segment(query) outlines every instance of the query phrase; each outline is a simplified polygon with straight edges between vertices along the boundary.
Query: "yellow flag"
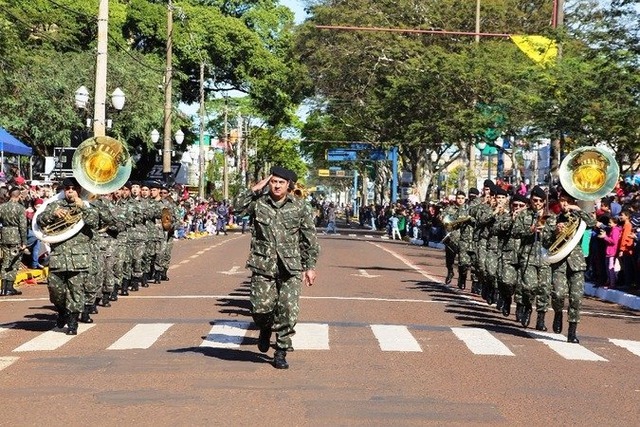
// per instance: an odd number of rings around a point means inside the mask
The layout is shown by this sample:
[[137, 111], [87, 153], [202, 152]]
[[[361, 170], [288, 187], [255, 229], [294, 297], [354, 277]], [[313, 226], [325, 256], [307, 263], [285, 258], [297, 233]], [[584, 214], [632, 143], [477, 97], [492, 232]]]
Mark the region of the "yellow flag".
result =
[[533, 35], [511, 35], [510, 38], [525, 54], [535, 62], [541, 65], [554, 65], [558, 52], [556, 41], [543, 36]]

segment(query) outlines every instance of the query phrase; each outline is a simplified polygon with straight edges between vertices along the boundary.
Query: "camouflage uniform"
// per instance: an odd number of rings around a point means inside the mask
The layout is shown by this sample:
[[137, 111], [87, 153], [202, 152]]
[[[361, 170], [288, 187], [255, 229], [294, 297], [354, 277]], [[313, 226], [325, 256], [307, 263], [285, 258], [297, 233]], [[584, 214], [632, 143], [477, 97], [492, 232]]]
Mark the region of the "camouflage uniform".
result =
[[552, 214], [547, 219], [544, 227], [541, 233], [531, 231], [532, 226], [538, 222], [536, 213], [529, 207], [516, 216], [512, 230], [513, 237], [520, 239], [519, 260], [519, 265], [521, 273], [522, 293], [522, 303], [525, 310], [531, 311], [534, 300], [536, 300], [536, 311], [543, 314], [548, 310], [551, 288], [551, 268], [544, 260], [543, 253], [552, 241], [555, 227], [555, 218]]
[[[113, 211], [114, 215], [121, 222], [122, 230], [117, 233], [117, 249], [115, 253], [115, 267], [114, 269], [116, 278], [115, 291], [119, 288], [121, 295], [128, 295], [128, 289], [131, 279], [131, 252], [128, 243], [130, 231], [134, 223], [133, 213], [131, 212], [128, 199], [120, 198], [115, 202]], [[114, 297], [117, 295], [114, 293]]]
[[149, 198], [145, 200], [145, 204], [146, 234], [145, 253], [143, 261], [143, 286], [149, 279], [153, 279], [155, 275], [155, 264], [163, 234], [160, 220], [162, 213], [162, 206], [161, 202], [154, 199]]
[[2, 254], [2, 285], [0, 295], [20, 293], [13, 288], [20, 264], [22, 252], [21, 248], [26, 247], [27, 239], [27, 229], [28, 225], [26, 217], [26, 211], [23, 205], [14, 200], [10, 200], [0, 205], [0, 222], [3, 226], [0, 230], [0, 246]]
[[474, 225], [473, 239], [477, 255], [475, 269], [477, 277], [477, 282], [474, 289], [472, 288], [472, 293], [480, 294], [480, 287], [485, 288], [488, 280], [486, 267], [486, 263], [489, 262], [487, 250], [487, 243], [489, 236], [489, 232], [488, 228], [489, 224], [492, 220], [492, 210], [490, 205], [482, 201], [469, 210], [472, 217]]
[[[115, 274], [116, 254], [115, 256], [118, 228], [119, 223], [113, 213], [113, 204], [110, 200], [103, 198], [99, 198], [91, 202], [99, 213], [99, 228], [96, 233], [95, 244], [97, 251], [97, 263], [96, 282], [99, 286], [98, 291], [102, 293], [101, 300], [103, 306], [110, 306], [109, 302], [112, 298], [115, 288], [116, 278]], [[124, 225], [120, 225], [120, 229], [124, 229]]]
[[238, 195], [234, 201], [234, 211], [249, 215], [255, 220], [252, 232], [251, 251], [246, 265], [252, 272], [250, 298], [254, 322], [261, 329], [271, 326], [276, 333], [276, 348], [285, 350], [291, 347], [299, 310], [299, 298], [302, 282], [302, 273], [315, 268], [319, 252], [312, 210], [307, 202], [288, 195], [281, 202], [274, 202], [269, 194], [245, 190]]
[[[512, 229], [514, 220], [511, 212], [505, 212], [496, 218], [496, 227], [499, 241], [498, 246], [501, 251], [498, 269], [498, 287], [503, 303], [503, 308], [502, 313], [507, 317], [510, 313], [510, 308], [514, 293], [519, 281], [518, 262], [518, 253], [520, 244], [519, 240], [512, 235]], [[521, 298], [515, 302], [521, 303]]]
[[[448, 231], [443, 240], [445, 247], [445, 262], [447, 270], [447, 285], [449, 281], [449, 278], [453, 278], [453, 272], [455, 260], [460, 251], [460, 245], [461, 233], [459, 228], [456, 228]], [[441, 217], [453, 221], [457, 219], [459, 214], [460, 206], [454, 204], [446, 207], [443, 211]]]
[[[552, 300], [552, 307], [555, 312], [562, 312], [567, 294], [569, 298], [568, 319], [568, 323], [578, 323], [580, 320], [580, 312], [582, 300], [584, 292], [584, 273], [586, 269], [585, 257], [580, 244], [577, 244], [569, 254], [569, 255], [557, 263], [551, 265], [553, 283]], [[588, 228], [592, 228], [597, 224], [592, 216], [583, 211], [572, 211], [572, 214], [578, 217], [585, 222]], [[558, 216], [558, 222], [562, 222], [566, 218], [564, 214]]]
[[38, 225], [42, 228], [59, 220], [54, 211], [59, 208], [66, 209], [77, 209], [81, 212], [84, 223], [84, 227], [76, 234], [64, 241], [56, 243], [51, 243], [51, 252], [49, 264], [50, 271], [48, 287], [51, 301], [60, 315], [69, 319], [70, 328], [73, 321], [77, 322], [78, 315], [85, 307], [85, 296], [84, 289], [86, 280], [94, 280], [88, 277], [88, 273], [91, 266], [92, 251], [91, 242], [93, 231], [98, 225], [99, 219], [97, 211], [90, 206], [77, 207], [75, 203], [70, 202], [65, 198], [50, 203], [38, 217]]
[[131, 197], [129, 200], [130, 208], [135, 219], [133, 226], [128, 237], [128, 243], [130, 247], [131, 255], [131, 290], [138, 291], [143, 279], [143, 273], [144, 271], [143, 262], [145, 255], [148, 235], [147, 230], [145, 212], [149, 206], [145, 199], [138, 199]]
[[159, 201], [162, 205], [161, 209], [166, 208], [170, 209], [172, 213], [173, 225], [170, 231], [162, 231], [163, 235], [160, 245], [160, 249], [156, 258], [155, 267], [157, 272], [163, 280], [168, 280], [167, 273], [170, 263], [173, 244], [173, 231], [178, 227], [179, 223], [180, 215], [178, 207], [170, 198], [166, 197]]

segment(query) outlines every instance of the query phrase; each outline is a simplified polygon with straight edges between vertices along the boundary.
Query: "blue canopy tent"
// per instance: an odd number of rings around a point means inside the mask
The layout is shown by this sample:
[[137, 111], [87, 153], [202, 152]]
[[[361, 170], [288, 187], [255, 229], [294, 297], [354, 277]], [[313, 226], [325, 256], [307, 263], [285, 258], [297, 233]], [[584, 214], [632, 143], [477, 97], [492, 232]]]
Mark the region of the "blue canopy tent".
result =
[[[27, 156], [31, 157], [33, 155], [33, 151], [31, 147], [29, 147], [20, 141], [4, 129], [5, 128], [0, 127], [0, 170], [4, 173], [4, 159], [5, 153], [21, 156]], [[30, 173], [31, 176], [31, 170]]]

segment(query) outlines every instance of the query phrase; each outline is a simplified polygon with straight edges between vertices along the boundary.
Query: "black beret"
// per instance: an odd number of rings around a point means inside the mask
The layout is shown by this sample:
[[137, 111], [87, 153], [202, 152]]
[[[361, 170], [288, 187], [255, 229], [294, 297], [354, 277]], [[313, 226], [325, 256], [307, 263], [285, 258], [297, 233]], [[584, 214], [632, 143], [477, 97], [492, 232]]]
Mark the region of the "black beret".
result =
[[512, 202], [521, 202], [525, 204], [529, 204], [529, 199], [527, 199], [527, 197], [521, 194], [515, 194], [512, 198]]
[[148, 181], [141, 181], [140, 184], [141, 189], [143, 187], [151, 188], [150, 186], [150, 182]]
[[139, 181], [131, 181], [131, 186], [138, 185], [136, 186], [141, 186], [141, 182]]
[[508, 190], [506, 190], [499, 186], [495, 186], [495, 194], [498, 195], [507, 196], [509, 195], [507, 191]]
[[489, 188], [490, 194], [490, 195], [494, 196], [496, 195], [496, 191], [498, 187], [494, 184], [490, 185], [485, 186], [488, 188]]
[[538, 197], [542, 199], [546, 199], [547, 195], [545, 191], [539, 186], [535, 186], [531, 191], [530, 197], [532, 198], [534, 197]]
[[461, 195], [466, 197], [466, 195], [464, 191], [460, 190], [456, 192], [456, 196], [460, 196]]
[[160, 189], [162, 186], [162, 184], [158, 182], [154, 181], [149, 181], [147, 185], [150, 189]]
[[479, 194], [479, 190], [477, 188], [473, 187], [469, 189], [469, 196], [473, 196], [471, 195], [478, 196]]
[[130, 190], [132, 186], [132, 182], [131, 181], [127, 181], [123, 186], [123, 188], [126, 188]]
[[271, 175], [277, 176], [279, 177], [295, 183], [297, 180], [297, 175], [292, 171], [286, 168], [278, 166], [273, 166], [270, 171]]
[[71, 187], [69, 186], [77, 187], [81, 187], [79, 183], [76, 178], [72, 177], [66, 177], [62, 182], [62, 186], [65, 187]]
[[487, 187], [490, 188], [494, 186], [494, 184], [492, 180], [488, 179], [487, 178], [484, 182], [483, 187]]

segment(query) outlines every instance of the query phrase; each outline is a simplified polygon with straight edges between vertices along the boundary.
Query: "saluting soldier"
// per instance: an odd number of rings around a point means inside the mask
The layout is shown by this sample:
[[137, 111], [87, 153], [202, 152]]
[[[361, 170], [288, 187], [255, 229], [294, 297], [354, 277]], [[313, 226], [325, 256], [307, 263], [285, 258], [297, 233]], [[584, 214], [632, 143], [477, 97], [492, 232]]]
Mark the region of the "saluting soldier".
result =
[[25, 207], [20, 203], [21, 195], [21, 190], [16, 187], [9, 189], [9, 200], [4, 203], [0, 204], [0, 222], [2, 226], [0, 229], [0, 245], [2, 256], [2, 282], [0, 295], [21, 295], [22, 292], [14, 288], [14, 284], [22, 255], [27, 246], [27, 230], [28, 226]]
[[43, 229], [62, 220], [68, 220], [71, 215], [79, 215], [85, 224], [80, 231], [62, 242], [52, 243], [49, 264], [50, 271], [48, 287], [51, 301], [58, 312], [57, 327], [62, 328], [67, 325], [67, 335], [76, 335], [78, 327], [78, 318], [85, 305], [84, 285], [87, 280], [91, 280], [88, 276], [91, 259], [91, 238], [98, 224], [98, 214], [94, 208], [84, 202], [80, 197], [82, 188], [75, 178], [65, 178], [62, 183], [65, 198], [49, 203], [42, 213], [38, 216], [37, 223]]
[[555, 216], [551, 213], [547, 212], [545, 208], [547, 199], [547, 195], [541, 187], [537, 186], [532, 189], [530, 197], [530, 208], [522, 211], [516, 218], [512, 231], [513, 236], [520, 239], [519, 265], [521, 270], [522, 292], [522, 306], [517, 314], [524, 328], [529, 325], [533, 306], [535, 300], [537, 314], [536, 329], [542, 331], [546, 331], [545, 320], [545, 314], [548, 309], [551, 290], [551, 268], [544, 258], [544, 253], [552, 241], [555, 233]]
[[[568, 312], [568, 332], [567, 341], [571, 343], [579, 343], [576, 333], [577, 325], [580, 320], [580, 312], [584, 289], [584, 273], [586, 269], [586, 264], [581, 245], [577, 244], [565, 258], [551, 265], [553, 285], [552, 298], [552, 307], [554, 311], [553, 329], [554, 333], [562, 333], [564, 303], [567, 296], [569, 301]], [[595, 218], [580, 208], [574, 197], [563, 191], [559, 196], [561, 211], [557, 218], [556, 235], [561, 235], [572, 221], [577, 225], [577, 221], [583, 221], [589, 230], [596, 225]]]

